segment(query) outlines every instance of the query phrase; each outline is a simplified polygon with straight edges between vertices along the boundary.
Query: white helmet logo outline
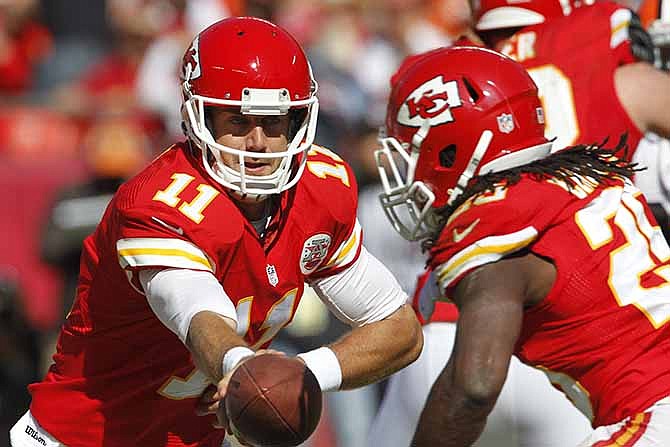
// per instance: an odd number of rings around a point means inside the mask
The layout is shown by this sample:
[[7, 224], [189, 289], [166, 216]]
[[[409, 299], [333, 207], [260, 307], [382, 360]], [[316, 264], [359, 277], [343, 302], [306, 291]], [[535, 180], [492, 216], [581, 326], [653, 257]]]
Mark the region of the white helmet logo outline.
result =
[[197, 35], [192, 42], [191, 45], [185, 54], [182, 65], [182, 79], [188, 81], [201, 77], [201, 69], [199, 57], [199, 35]]
[[397, 121], [401, 124], [412, 127], [420, 127], [427, 119], [432, 126], [454, 121], [451, 109], [462, 106], [462, 103], [458, 91], [458, 86], [456, 81], [450, 81], [444, 82], [443, 75], [439, 75], [434, 78], [424, 83], [415, 89], [404, 101], [397, 114]]

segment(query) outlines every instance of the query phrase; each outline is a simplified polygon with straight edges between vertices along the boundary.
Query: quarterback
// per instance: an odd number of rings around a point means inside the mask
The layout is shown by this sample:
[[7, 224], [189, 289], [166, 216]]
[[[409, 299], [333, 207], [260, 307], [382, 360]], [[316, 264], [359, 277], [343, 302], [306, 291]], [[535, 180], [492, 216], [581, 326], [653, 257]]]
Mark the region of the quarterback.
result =
[[315, 82], [303, 50], [282, 28], [256, 18], [230, 18], [216, 23], [196, 36], [184, 57], [181, 75], [183, 126], [188, 140], [172, 146], [118, 190], [96, 231], [85, 240], [76, 300], [61, 330], [53, 363], [44, 381], [31, 385], [32, 404], [10, 433], [13, 447], [45, 445], [52, 446], [222, 446], [227, 428], [224, 411], [216, 411], [225, 395], [229, 376], [240, 363], [268, 345], [280, 329], [292, 320], [306, 283], [310, 284], [336, 316], [353, 327], [350, 333], [332, 344], [299, 355], [314, 373], [324, 391], [352, 388], [383, 378], [414, 360], [422, 348], [421, 332], [413, 312], [404, 304], [407, 297], [387, 269], [366, 251], [356, 216], [356, 183], [350, 167], [335, 153], [313, 144], [318, 107]]

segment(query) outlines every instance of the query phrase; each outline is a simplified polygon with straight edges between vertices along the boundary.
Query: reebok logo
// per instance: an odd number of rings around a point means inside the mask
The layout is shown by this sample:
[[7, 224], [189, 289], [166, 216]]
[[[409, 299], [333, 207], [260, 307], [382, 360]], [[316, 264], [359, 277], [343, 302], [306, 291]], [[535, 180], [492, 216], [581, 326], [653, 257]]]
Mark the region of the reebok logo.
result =
[[453, 242], [458, 243], [464, 239], [473, 231], [476, 226], [480, 221], [480, 219], [478, 218], [463, 230], [459, 232], [458, 229], [454, 229], [453, 232]]
[[36, 429], [35, 429], [29, 425], [27, 425], [25, 431], [25, 433], [35, 440], [40, 444], [44, 446], [46, 446], [46, 440], [42, 437], [39, 434]]

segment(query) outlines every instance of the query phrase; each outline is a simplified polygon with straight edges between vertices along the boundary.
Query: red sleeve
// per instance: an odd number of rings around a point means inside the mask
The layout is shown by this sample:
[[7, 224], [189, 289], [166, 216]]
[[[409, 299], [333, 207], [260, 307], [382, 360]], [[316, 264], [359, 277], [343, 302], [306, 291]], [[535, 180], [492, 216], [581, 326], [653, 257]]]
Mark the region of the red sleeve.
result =
[[643, 60], [639, 52], [634, 51], [634, 45], [643, 45], [637, 33], [643, 30], [638, 18], [631, 10], [611, 1], [596, 2], [596, 4], [585, 9], [590, 12], [581, 20], [584, 28], [592, 32], [597, 29], [602, 31], [604, 39], [607, 43], [616, 65], [625, 65]]
[[[353, 264], [358, 258], [362, 245], [362, 230], [356, 216], [358, 191], [355, 175], [351, 168], [343, 159], [333, 152], [316, 145], [309, 153], [306, 169], [301, 182], [308, 192], [307, 197], [314, 201], [320, 201], [324, 206], [325, 213], [323, 217], [328, 221], [327, 226], [331, 228], [331, 239], [324, 262], [313, 272], [309, 275], [310, 279], [316, 279], [338, 273]], [[313, 209], [313, 204], [298, 204]]]
[[[430, 266], [434, 269], [437, 282], [442, 295], [447, 297], [453, 294], [453, 289], [465, 275], [480, 266], [497, 261], [516, 252], [530, 248], [555, 217], [562, 212], [575, 197], [560, 186], [546, 181], [539, 182], [524, 176], [520, 182], [509, 187], [497, 187], [495, 191], [472, 197], [454, 212], [443, 229], [431, 253]], [[552, 197], [551, 201], [547, 202], [546, 197]]]

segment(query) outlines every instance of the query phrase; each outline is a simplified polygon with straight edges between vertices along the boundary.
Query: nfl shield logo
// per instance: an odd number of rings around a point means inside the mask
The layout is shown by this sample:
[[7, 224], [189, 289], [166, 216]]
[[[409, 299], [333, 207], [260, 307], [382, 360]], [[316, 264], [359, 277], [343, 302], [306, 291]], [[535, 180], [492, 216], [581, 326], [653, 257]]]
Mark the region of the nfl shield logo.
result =
[[497, 116], [497, 120], [498, 126], [500, 131], [507, 134], [513, 131], [515, 127], [512, 114], [502, 114]]
[[301, 272], [306, 275], [312, 273], [322, 262], [326, 257], [331, 241], [331, 237], [326, 234], [317, 234], [307, 239], [303, 246], [300, 263]]
[[269, 283], [274, 287], [278, 284], [278, 277], [275, 266], [273, 265], [268, 264], [266, 267], [266, 271]]

